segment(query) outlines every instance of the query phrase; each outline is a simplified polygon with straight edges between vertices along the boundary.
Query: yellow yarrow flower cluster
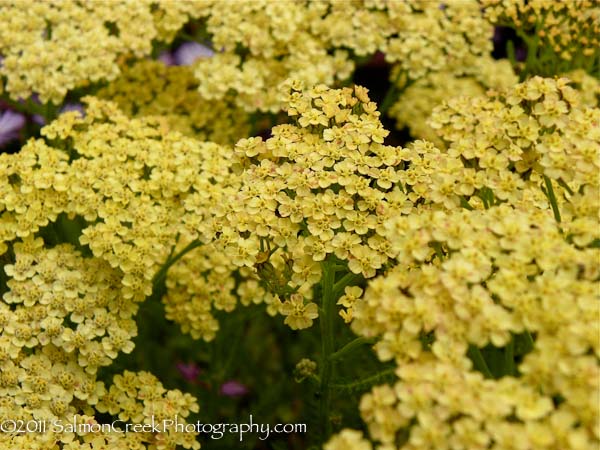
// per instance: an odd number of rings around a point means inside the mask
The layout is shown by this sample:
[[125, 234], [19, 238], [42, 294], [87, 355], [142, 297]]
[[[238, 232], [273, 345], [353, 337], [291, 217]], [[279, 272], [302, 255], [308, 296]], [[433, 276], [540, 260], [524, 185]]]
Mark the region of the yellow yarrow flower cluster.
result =
[[[483, 95], [487, 89], [494, 89], [499, 90], [511, 87], [519, 81], [508, 61], [504, 60], [496, 61], [490, 58], [479, 58], [474, 67], [467, 67], [462, 74], [445, 71], [434, 72], [420, 79], [407, 87], [401, 86], [402, 92], [396, 103], [388, 110], [388, 115], [396, 120], [397, 129], [408, 127], [411, 137], [418, 139], [424, 139], [435, 144], [439, 148], [444, 148], [444, 143], [438, 136], [436, 131], [429, 126], [428, 121], [433, 110], [452, 97], [473, 97]], [[394, 69], [399, 70], [398, 66]]]
[[453, 73], [475, 64], [477, 59], [490, 53], [492, 49], [491, 43], [492, 27], [484, 18], [477, 1], [465, 0], [454, 2], [440, 3], [432, 1], [412, 0], [367, 0], [344, 2], [321, 2], [320, 6], [323, 10], [321, 20], [314, 20], [311, 29], [334, 47], [350, 48], [356, 55], [364, 57], [379, 51], [384, 52], [386, 61], [395, 64], [397, 69], [412, 79], [418, 79], [431, 72], [446, 71]]
[[[398, 364], [396, 385], [379, 385], [361, 399], [360, 410], [372, 439], [385, 448], [419, 449], [484, 448], [588, 449], [600, 444], [598, 396], [600, 392], [598, 293], [600, 287], [598, 223], [600, 219], [598, 153], [600, 135], [596, 132], [600, 110], [579, 105], [578, 97], [564, 80], [534, 78], [500, 94], [491, 92], [490, 97], [454, 100], [434, 113], [434, 122], [449, 147], [445, 153], [422, 141], [410, 147], [415, 152], [399, 183], [405, 183], [411, 200], [417, 204], [410, 215], [393, 217], [386, 224], [387, 236], [398, 264], [385, 275], [369, 281], [364, 298], [354, 303], [352, 329], [361, 336], [381, 338], [374, 348], [382, 361], [394, 360]], [[493, 377], [480, 352], [490, 348], [501, 349], [505, 363], [502, 374]], [[347, 431], [329, 441], [332, 448], [350, 437], [367, 448], [360, 434]], [[514, 174], [513, 182], [501, 187], [492, 181]], [[551, 112], [556, 104], [561, 112]], [[552, 148], [543, 142], [553, 140]]]
[[214, 245], [206, 244], [187, 254], [170, 269], [166, 282], [167, 291], [163, 299], [165, 306], [165, 318], [172, 320], [180, 326], [182, 331], [189, 334], [195, 339], [201, 338], [208, 341], [214, 338], [219, 328], [218, 322], [212, 314], [213, 309], [231, 312], [237, 305], [238, 299], [235, 295], [236, 283], [233, 272], [234, 267], [226, 256], [218, 252]]
[[103, 396], [99, 400], [96, 409], [100, 412], [109, 414], [131, 424], [141, 424], [154, 425], [159, 432], [154, 431], [151, 426], [146, 427], [146, 431], [142, 433], [131, 433], [142, 435], [137, 437], [139, 448], [173, 449], [179, 446], [188, 449], [199, 449], [200, 445], [196, 440], [197, 433], [178, 431], [175, 426], [175, 421], [185, 430], [186, 424], [185, 420], [191, 413], [199, 411], [196, 399], [189, 394], [185, 394], [178, 390], [166, 390], [155, 376], [147, 372], [135, 372], [126, 371], [113, 377], [113, 383]]
[[[217, 52], [213, 57], [201, 60], [195, 66], [195, 75], [200, 80], [199, 91], [203, 98], [214, 100], [223, 99], [230, 90], [234, 91], [237, 105], [248, 111], [278, 112], [281, 108], [280, 85], [289, 77], [300, 79], [309, 84], [325, 83], [329, 84], [349, 77], [354, 67], [346, 50], [336, 50], [330, 53], [328, 44], [317, 34], [311, 31], [311, 26], [327, 11], [327, 4], [316, 2], [272, 2], [265, 0], [237, 3], [235, 9], [225, 2], [215, 0], [206, 3], [200, 13], [205, 22], [213, 47]], [[235, 51], [241, 47], [241, 54]]]
[[264, 141], [260, 138], [243, 139], [235, 146], [242, 172], [240, 190], [217, 216], [223, 216], [223, 228], [217, 241], [235, 265], [256, 268], [257, 274], [277, 298], [270, 301], [285, 300], [280, 313], [312, 319], [295, 323], [309, 325], [317, 312], [310, 304], [303, 308], [297, 297], [291, 298], [290, 294], [312, 295], [312, 286], [321, 279], [321, 261], [334, 257], [347, 262], [350, 270], [367, 278], [373, 277], [389, 258], [390, 245], [382, 236], [384, 222], [396, 209], [408, 214], [412, 205], [403, 191], [396, 187], [405, 150], [384, 145], [383, 140], [388, 133], [380, 123], [375, 104], [369, 100], [366, 90], [360, 87], [337, 90], [320, 85], [307, 91], [295, 84], [288, 90], [287, 113], [297, 119], [297, 125], [281, 125], [272, 129], [272, 137]]
[[[166, 279], [167, 293], [165, 299], [167, 315], [195, 337], [212, 339], [218, 325], [211, 314], [212, 307], [229, 310], [236, 304], [233, 264], [209, 243], [221, 226], [213, 219], [215, 209], [240, 188], [230, 168], [233, 151], [211, 143], [202, 143], [178, 133], [164, 131], [153, 117], [130, 119], [112, 103], [88, 97], [85, 115], [75, 112], [66, 113], [42, 130], [43, 139], [31, 139], [17, 154], [0, 154], [0, 280], [4, 298], [0, 311], [0, 358], [2, 365], [0, 384], [4, 399], [0, 411], [4, 418], [67, 419], [82, 414], [92, 417], [105, 388], [96, 379], [98, 368], [109, 365], [120, 353], [131, 353], [137, 330], [134, 318], [140, 302], [153, 292], [157, 273]], [[196, 444], [190, 436], [165, 434], [137, 442], [135, 437], [98, 436], [93, 442], [84, 437], [73, 442], [72, 446], [109, 445], [113, 448], [173, 448], [178, 444], [192, 449]], [[2, 435], [9, 448], [34, 448], [50, 438]], [[189, 401], [169, 392], [163, 407], [174, 413], [191, 408]], [[168, 274], [157, 272], [166, 261], [170, 270]], [[122, 407], [135, 408], [129, 399], [123, 399]], [[177, 254], [184, 249], [194, 250], [181, 259]], [[74, 437], [65, 435], [65, 443]]]
[[27, 237], [13, 246], [15, 263], [4, 265], [4, 271], [10, 278], [7, 282], [8, 291], [3, 295], [3, 312], [5, 324], [3, 333], [5, 354], [15, 357], [21, 351], [51, 344], [76, 357], [80, 367], [93, 375], [98, 367], [107, 365], [121, 352], [130, 353], [133, 349], [132, 338], [138, 334], [131, 308], [123, 308], [123, 288], [103, 284], [105, 280], [119, 281], [119, 273], [106, 262], [96, 258], [84, 258], [68, 244], [62, 244], [50, 249], [45, 249], [43, 239]]
[[154, 116], [164, 131], [174, 130], [200, 141], [209, 141], [221, 144], [232, 144], [249, 134], [250, 130], [246, 114], [234, 106], [232, 100], [204, 100], [198, 92], [198, 82], [189, 66], [166, 66], [161, 61], [142, 60], [129, 67], [123, 68], [120, 76], [98, 92], [97, 97], [115, 102], [120, 110], [133, 117]]
[[[461, 178], [450, 173], [434, 175], [439, 179], [438, 185], [424, 195], [437, 201], [459, 204], [461, 195], [470, 195], [474, 189], [489, 188], [497, 199], [527, 206], [531, 201], [539, 205], [541, 184], [549, 197], [556, 190], [556, 215], [563, 214], [564, 227], [578, 245], [586, 245], [599, 237], [596, 209], [599, 203], [598, 197], [592, 194], [599, 189], [600, 156], [597, 151], [600, 140], [600, 109], [581, 105], [577, 91], [570, 87], [568, 78], [552, 79], [535, 77], [502, 93], [493, 94], [489, 97], [453, 99], [434, 112], [430, 123], [448, 144], [448, 165], [453, 161], [463, 166]], [[476, 200], [473, 206], [482, 205]]]
[[31, 2], [4, 2], [0, 7], [0, 55], [2, 59], [0, 73], [6, 84], [5, 88], [15, 100], [37, 94], [42, 103], [52, 102], [59, 105], [70, 90], [103, 80], [114, 80], [120, 72], [120, 62], [123, 58], [134, 57], [138, 58], [151, 53], [153, 40], [171, 40], [175, 33], [188, 19], [192, 4], [188, 2], [169, 2], [152, 0], [119, 1], [83, 3], [71, 0], [44, 1], [36, 0]]
[[481, 5], [484, 9], [486, 18], [495, 24], [514, 27], [520, 31], [531, 35], [528, 39], [529, 51], [534, 51], [549, 49], [561, 59], [568, 63], [568, 67], [577, 68], [591, 61], [597, 63], [600, 56], [600, 3], [596, 0], [557, 1], [535, 0], [481, 0]]
[[572, 82], [573, 87], [580, 93], [580, 99], [582, 104], [593, 107], [600, 105], [600, 79], [587, 73], [583, 69], [578, 69], [565, 74], [564, 77], [569, 78]]
[[372, 446], [370, 442], [364, 438], [361, 432], [349, 429], [345, 429], [336, 435], [324, 446], [324, 450], [344, 450], [348, 449], [357, 450], [372, 450]]
[[[77, 419], [81, 423], [93, 423], [94, 409], [106, 391], [104, 385], [97, 378], [97, 370], [112, 363], [119, 353], [130, 353], [134, 346], [132, 340], [138, 333], [129, 302], [123, 299], [122, 274], [100, 258], [84, 257], [69, 244], [61, 244], [45, 249], [43, 239], [29, 236], [13, 244], [3, 258], [3, 272], [0, 276], [4, 280], [4, 273], [9, 277], [0, 310], [0, 363], [2, 367], [0, 378], [0, 391], [2, 395], [0, 406], [0, 419], [5, 424], [18, 419], [46, 424], [44, 430], [40, 428], [24, 434], [2, 432], [0, 436], [0, 448], [58, 448], [58, 441], [75, 448], [89, 448], [90, 435], [67, 429], [66, 425]], [[114, 448], [133, 448], [118, 435], [108, 440]], [[65, 425], [61, 430], [50, 426], [54, 423]], [[7, 255], [13, 263], [6, 264]], [[98, 436], [93, 438], [104, 441], [104, 437]]]
[[231, 90], [235, 91], [237, 104], [248, 111], [278, 111], [281, 106], [280, 86], [288, 78], [300, 80], [309, 85], [324, 83], [330, 85], [349, 77], [354, 68], [348, 49], [358, 56], [367, 56], [379, 51], [384, 52], [387, 61], [398, 64], [411, 79], [417, 79], [432, 71], [457, 70], [473, 64], [477, 58], [490, 52], [492, 27], [483, 17], [478, 3], [474, 1], [451, 2], [441, 7], [437, 2], [371, 0], [344, 2], [329, 1], [317, 2], [270, 2], [265, 0], [238, 3], [236, 8], [218, 0], [209, 2], [208, 6], [197, 13], [204, 21], [216, 54], [197, 63], [195, 73], [200, 81], [199, 89], [202, 97], [209, 99], [221, 99]]
[[397, 63], [400, 68], [399, 72], [414, 80], [422, 78], [429, 73], [443, 71], [452, 73], [461, 72], [467, 67], [475, 66], [477, 59], [489, 55], [492, 49], [491, 37], [493, 33], [493, 27], [483, 16], [478, 2], [469, 0], [454, 1], [442, 3], [431, 1], [414, 0], [402, 1], [374, 1], [381, 6], [385, 6], [394, 32], [389, 38], [383, 50], [389, 63]]
[[[93, 394], [82, 398], [78, 405], [83, 405], [84, 413], [74, 413], [75, 409], [71, 407], [66, 414], [40, 416], [38, 411], [32, 416], [27, 408], [20, 410], [8, 410], [2, 406], [2, 417], [6, 424], [18, 419], [30, 422], [28, 427], [40, 427], [27, 433], [15, 433], [3, 432], [0, 436], [0, 449], [39, 449], [90, 450], [99, 449], [133, 450], [152, 449], [172, 450], [176, 448], [197, 449], [201, 447], [196, 438], [196, 433], [181, 431], [187, 424], [185, 420], [192, 412], [199, 412], [195, 398], [178, 390], [166, 390], [156, 377], [146, 372], [126, 372], [114, 376], [113, 385], [107, 391], [102, 383], [97, 382]], [[55, 395], [57, 387], [62, 385], [75, 390], [76, 395], [86, 384], [76, 377], [78, 365], [70, 361], [66, 364], [44, 354], [28, 356], [23, 361], [22, 378], [37, 383], [32, 386], [38, 389], [44, 380], [55, 380], [61, 384], [50, 385], [50, 395]], [[111, 423], [99, 422], [93, 415], [92, 405], [102, 413], [108, 413], [116, 419]], [[38, 394], [24, 383], [20, 396], [31, 397]], [[61, 403], [61, 398], [55, 398], [50, 402], [55, 410]], [[180, 429], [176, 431], [175, 420]], [[5, 372], [12, 372], [9, 366]], [[38, 371], [48, 372], [42, 375]], [[44, 392], [43, 397], [50, 396]]]
[[[184, 246], [197, 237], [186, 230], [182, 217], [186, 213], [182, 203], [189, 193], [200, 192], [205, 200], [211, 197], [204, 188], [215, 183], [214, 177], [223, 177], [227, 172], [225, 154], [217, 144], [201, 143], [175, 132], [163, 132], [152, 118], [130, 119], [113, 104], [91, 98], [84, 118], [76, 113], [66, 113], [42, 130], [42, 134], [72, 159], [65, 182], [70, 188], [68, 192], [69, 203], [64, 212], [82, 216], [90, 224], [82, 230], [81, 244], [89, 246], [94, 256], [105, 259], [114, 267], [119, 267], [125, 274], [122, 282], [126, 288], [126, 297], [142, 300], [151, 292], [151, 279], [176, 245]], [[210, 199], [204, 205], [205, 211], [196, 210], [198, 220], [210, 213]], [[206, 169], [206, 178], [198, 176]]]
[[[232, 151], [211, 143], [202, 143], [177, 133], [164, 130], [155, 116], [131, 120], [113, 104], [89, 98], [85, 117], [77, 117], [75, 113], [64, 115], [43, 130], [43, 134], [52, 139], [58, 139], [79, 157], [70, 164], [70, 212], [83, 216], [90, 224], [82, 230], [81, 244], [89, 246], [94, 256], [101, 257], [123, 271], [124, 296], [138, 302], [151, 293], [153, 276], [170, 255], [175, 254], [197, 240], [209, 243], [219, 226], [212, 220], [214, 208], [223, 204], [236, 188], [236, 178], [229, 170]], [[234, 287], [231, 270], [235, 268], [227, 259], [214, 256], [214, 249], [208, 245], [193, 249], [188, 258], [179, 259], [167, 278], [168, 293], [164, 298], [168, 318], [176, 321], [196, 338], [212, 339], [218, 325], [211, 313], [212, 307], [229, 310], [237, 303], [229, 291]], [[201, 268], [201, 273], [208, 273], [203, 283], [197, 272]], [[196, 299], [189, 304], [190, 294]], [[214, 294], [217, 289], [223, 297]]]
[[366, 56], [382, 50], [389, 62], [397, 62], [414, 80], [431, 71], [468, 66], [478, 57], [491, 51], [491, 26], [484, 21], [476, 1], [450, 3], [441, 7], [434, 2], [369, 0], [348, 2], [271, 2], [266, 0], [238, 3], [234, 9], [226, 2], [214, 0], [204, 2], [151, 0], [85, 4], [70, 0], [36, 1], [32, 3], [12, 2], [0, 7], [0, 18], [5, 25], [0, 32], [0, 54], [3, 58], [0, 73], [5, 79], [5, 88], [14, 100], [38, 94], [41, 101], [59, 104], [69, 91], [95, 82], [116, 80], [128, 58], [140, 58], [151, 53], [153, 41], [169, 42], [189, 19], [198, 19], [217, 54], [196, 64], [195, 75], [201, 82], [198, 87], [203, 99], [221, 100], [233, 91], [237, 105], [248, 111], [277, 112], [280, 108], [279, 85], [289, 77], [302, 80], [308, 85], [341, 81], [349, 77], [355, 66], [350, 55]]
[[[372, 439], [393, 444], [396, 432], [416, 419], [404, 448], [415, 449], [425, 446], [443, 449], [458, 445], [464, 448], [510, 448], [514, 445], [538, 449], [591, 448], [599, 442], [597, 425], [600, 413], [596, 399], [600, 394], [598, 357], [600, 350], [598, 339], [598, 249], [579, 249], [566, 242], [549, 211], [525, 211], [503, 205], [480, 211], [427, 211], [391, 222], [390, 234], [396, 237], [399, 265], [386, 275], [371, 282], [364, 298], [355, 308], [354, 330], [363, 336], [382, 336], [375, 349], [382, 360], [395, 359], [399, 381], [392, 387], [386, 385], [376, 388], [361, 400], [361, 416], [368, 423]], [[483, 347], [489, 343], [497, 347], [510, 345], [512, 335], [526, 330], [536, 336], [533, 351], [524, 357], [517, 371], [497, 380], [484, 380], [482, 374], [474, 372], [467, 356], [468, 346]], [[431, 247], [442, 248], [436, 256], [431, 255]], [[423, 336], [428, 336], [432, 343], [424, 346]], [[457, 422], [451, 420], [458, 415], [463, 418]]]

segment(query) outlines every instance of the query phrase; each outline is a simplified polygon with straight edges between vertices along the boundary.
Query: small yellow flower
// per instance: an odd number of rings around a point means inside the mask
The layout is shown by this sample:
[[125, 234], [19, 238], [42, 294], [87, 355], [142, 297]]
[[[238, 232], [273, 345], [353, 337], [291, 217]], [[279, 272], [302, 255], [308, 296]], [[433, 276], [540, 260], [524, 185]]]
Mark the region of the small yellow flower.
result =
[[312, 326], [313, 320], [318, 317], [318, 307], [314, 302], [305, 303], [304, 298], [301, 294], [292, 294], [289, 299], [282, 303], [279, 308], [279, 312], [286, 317], [284, 323], [288, 325], [295, 330], [304, 329]]
[[362, 295], [363, 289], [357, 286], [347, 286], [345, 289], [345, 294], [338, 299], [337, 304], [342, 306], [347, 309], [339, 311], [340, 315], [344, 320], [347, 323], [351, 322], [353, 317], [353, 308], [357, 301]]
[[344, 429], [338, 434], [332, 437], [324, 446], [324, 450], [343, 450], [347, 449], [360, 450], [372, 450], [372, 446], [370, 442], [364, 438], [362, 432], [356, 430]]

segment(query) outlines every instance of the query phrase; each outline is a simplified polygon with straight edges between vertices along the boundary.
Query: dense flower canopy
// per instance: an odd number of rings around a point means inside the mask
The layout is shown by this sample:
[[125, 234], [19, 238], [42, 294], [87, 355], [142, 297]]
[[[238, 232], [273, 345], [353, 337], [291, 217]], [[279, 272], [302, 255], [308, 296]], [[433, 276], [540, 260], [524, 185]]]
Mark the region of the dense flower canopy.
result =
[[3, 24], [0, 34], [0, 53], [3, 57], [0, 73], [7, 79], [6, 88], [14, 99], [29, 97], [33, 93], [38, 94], [42, 102], [60, 103], [69, 90], [103, 80], [112, 80], [120, 73], [120, 59], [148, 55], [152, 49], [152, 39], [168, 40], [173, 38], [174, 34], [188, 19], [186, 12], [192, 6], [191, 2], [174, 2], [143, 0], [116, 2], [95, 2], [83, 3], [72, 0], [63, 0], [51, 2], [36, 0], [32, 2], [15, 1], [0, 5], [0, 20]]

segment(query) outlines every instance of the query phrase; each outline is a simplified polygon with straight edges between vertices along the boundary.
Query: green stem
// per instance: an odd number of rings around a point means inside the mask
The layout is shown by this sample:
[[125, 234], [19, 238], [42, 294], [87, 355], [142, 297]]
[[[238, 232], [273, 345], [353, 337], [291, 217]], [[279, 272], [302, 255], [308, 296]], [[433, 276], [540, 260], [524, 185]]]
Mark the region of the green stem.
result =
[[166, 277], [168, 271], [172, 265], [173, 265], [180, 259], [192, 250], [202, 245], [202, 243], [198, 240], [194, 240], [178, 253], [174, 256], [170, 255], [166, 262], [161, 268], [155, 275], [153, 279], [153, 283], [155, 290], [159, 284], [163, 282]]
[[559, 209], [556, 197], [553, 188], [551, 180], [544, 174], [544, 180], [546, 188], [546, 194], [550, 202], [553, 212], [555, 220], [559, 223], [561, 222], [561, 218]]
[[331, 388], [335, 390], [351, 392], [364, 391], [375, 385], [383, 384], [396, 378], [395, 373], [396, 367], [385, 369], [373, 375], [352, 382], [346, 383], [331, 384]]
[[572, 189], [566, 184], [562, 178], [559, 178], [558, 180], [558, 184], [566, 190], [571, 196], [575, 194], [574, 193]]
[[439, 242], [435, 242], [432, 244], [430, 244], [434, 249], [436, 253], [437, 258], [441, 261], [445, 260], [445, 256], [443, 252], [441, 243]]
[[479, 348], [471, 345], [468, 350], [467, 354], [473, 362], [475, 367], [478, 371], [482, 372], [486, 378], [493, 378], [493, 376], [487, 365], [487, 364]]
[[342, 293], [346, 287], [353, 283], [361, 280], [362, 276], [360, 274], [348, 273], [333, 285], [333, 295], [337, 300]]
[[504, 357], [505, 361], [505, 374], [512, 376], [516, 375], [516, 369], [515, 365], [514, 356], [515, 344], [514, 337], [511, 337], [511, 339], [507, 345], [505, 349]]
[[59, 111], [58, 106], [57, 106], [50, 102], [47, 102], [44, 106], [42, 113], [47, 124], [51, 122], [59, 115]]
[[525, 42], [527, 49], [527, 54], [525, 62], [525, 67], [523, 73], [520, 74], [522, 81], [532, 74], [536, 72], [534, 67], [537, 62], [539, 43], [540, 43], [539, 32], [541, 29], [545, 20], [545, 16], [543, 16], [537, 20], [532, 34], [529, 34], [518, 28], [515, 30], [518, 36]]
[[330, 406], [331, 389], [330, 385], [333, 369], [333, 363], [331, 356], [334, 350], [334, 336], [335, 298], [333, 290], [335, 277], [335, 272], [330, 262], [326, 261], [322, 263], [323, 271], [323, 276], [321, 281], [322, 293], [322, 303], [320, 321], [321, 339], [322, 351], [321, 349], [320, 388], [320, 396], [319, 413], [320, 419], [323, 429], [323, 440], [327, 439], [331, 433]]
[[259, 113], [253, 113], [249, 115], [250, 131], [250, 136], [256, 136], [258, 133], [258, 119], [257, 114]]
[[334, 353], [330, 355], [330, 360], [333, 361], [341, 358], [345, 355], [351, 352], [355, 349], [363, 345], [367, 345], [375, 343], [376, 339], [374, 338], [358, 337], [345, 345]]
[[460, 203], [462, 207], [468, 210], [474, 210], [474, 208], [468, 203], [467, 199], [463, 196], [461, 196], [460, 199]]
[[513, 68], [516, 67], [517, 63], [515, 54], [515, 50], [513, 42], [509, 40], [506, 45], [507, 56]]
[[526, 350], [526, 352], [527, 352], [531, 351], [534, 347], [534, 341], [529, 331], [527, 330], [525, 330], [525, 335], [527, 339], [528, 347]]
[[248, 319], [247, 309], [245, 308], [238, 313], [242, 316], [237, 320], [233, 321], [233, 331], [227, 334], [228, 356], [218, 373], [220, 374], [219, 381], [222, 382], [228, 377], [234, 363], [238, 361], [240, 352], [241, 345], [246, 329], [246, 324]]
[[331, 267], [337, 272], [343, 271], [347, 271], [348, 269], [347, 265], [341, 264], [335, 264]]
[[379, 110], [384, 115], [387, 111], [397, 99], [400, 93], [408, 87], [411, 81], [407, 79], [407, 81], [404, 86], [400, 89], [398, 86], [398, 82], [403, 74], [403, 71], [399, 69], [398, 74], [392, 82], [390, 87], [380, 105]]

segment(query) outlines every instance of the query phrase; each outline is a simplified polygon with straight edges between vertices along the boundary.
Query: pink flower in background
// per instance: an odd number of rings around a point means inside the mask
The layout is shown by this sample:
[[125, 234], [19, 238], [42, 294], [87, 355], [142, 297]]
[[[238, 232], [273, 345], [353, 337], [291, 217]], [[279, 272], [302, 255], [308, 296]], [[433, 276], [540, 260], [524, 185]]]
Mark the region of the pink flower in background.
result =
[[25, 124], [25, 115], [9, 110], [7, 110], [0, 114], [0, 147], [11, 141], [19, 137], [19, 133]]
[[177, 65], [191, 65], [197, 60], [201, 58], [209, 58], [214, 55], [214, 51], [208, 47], [203, 45], [196, 42], [187, 42], [182, 44], [178, 49], [174, 51], [173, 56], [174, 63]]
[[202, 371], [196, 364], [192, 363], [188, 364], [184, 363], [177, 363], [176, 366], [178, 370], [185, 380], [191, 382], [195, 382], [198, 377]]
[[240, 397], [246, 395], [248, 392], [248, 388], [240, 382], [233, 380], [231, 380], [224, 383], [220, 386], [220, 394], [225, 396], [232, 397]]

